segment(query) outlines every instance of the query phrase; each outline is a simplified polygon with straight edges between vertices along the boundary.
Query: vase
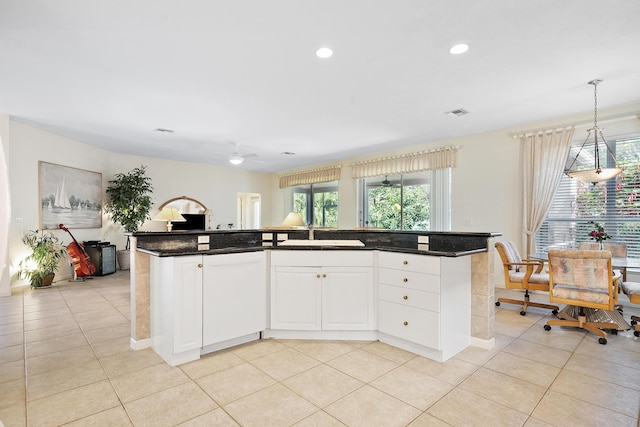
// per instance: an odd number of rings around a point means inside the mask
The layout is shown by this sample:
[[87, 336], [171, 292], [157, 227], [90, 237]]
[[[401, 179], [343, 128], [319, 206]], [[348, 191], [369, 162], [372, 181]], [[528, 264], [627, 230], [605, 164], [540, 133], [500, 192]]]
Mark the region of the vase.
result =
[[598, 242], [599, 244], [599, 250], [602, 250], [600, 251], [604, 250], [604, 245], [603, 241]]

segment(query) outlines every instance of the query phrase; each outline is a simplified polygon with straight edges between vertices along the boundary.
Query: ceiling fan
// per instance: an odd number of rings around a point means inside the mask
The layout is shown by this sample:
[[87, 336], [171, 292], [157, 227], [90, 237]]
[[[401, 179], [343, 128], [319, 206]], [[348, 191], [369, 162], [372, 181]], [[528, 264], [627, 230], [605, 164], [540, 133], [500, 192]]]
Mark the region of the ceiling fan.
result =
[[[254, 153], [248, 154], [243, 155], [238, 152], [239, 143], [231, 143], [233, 144], [235, 148], [233, 153], [229, 156], [229, 162], [233, 165], [237, 166], [243, 163], [245, 159], [251, 159], [256, 157], [260, 157], [258, 155]], [[262, 162], [259, 160], [254, 160], [257, 161]]]
[[382, 186], [385, 187], [393, 187], [395, 184], [389, 180], [388, 179], [388, 175], [386, 175], [384, 180], [381, 183]]

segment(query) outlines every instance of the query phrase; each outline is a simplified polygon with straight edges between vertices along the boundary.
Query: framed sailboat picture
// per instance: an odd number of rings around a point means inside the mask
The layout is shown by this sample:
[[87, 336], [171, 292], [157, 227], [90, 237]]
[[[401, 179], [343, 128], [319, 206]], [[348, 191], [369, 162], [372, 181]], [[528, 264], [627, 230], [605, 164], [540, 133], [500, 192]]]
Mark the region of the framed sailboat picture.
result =
[[85, 170], [39, 161], [40, 229], [58, 229], [60, 224], [64, 224], [66, 228], [102, 228], [102, 174]]

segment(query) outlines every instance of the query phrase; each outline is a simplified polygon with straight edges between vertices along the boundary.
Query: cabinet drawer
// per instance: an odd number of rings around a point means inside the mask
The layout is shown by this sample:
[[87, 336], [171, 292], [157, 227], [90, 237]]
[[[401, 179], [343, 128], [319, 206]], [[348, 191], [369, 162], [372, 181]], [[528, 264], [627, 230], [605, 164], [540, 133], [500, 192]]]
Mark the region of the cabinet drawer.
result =
[[436, 275], [384, 268], [379, 268], [379, 283], [396, 286], [435, 293], [440, 293], [440, 277]]
[[406, 254], [387, 252], [379, 252], [379, 265], [380, 267], [425, 273], [440, 275], [440, 257], [421, 255]]
[[429, 310], [435, 312], [439, 312], [440, 298], [439, 294], [414, 290], [414, 289], [403, 288], [381, 284], [379, 286], [379, 297], [380, 299], [406, 306]]
[[386, 301], [379, 301], [379, 331], [403, 339], [432, 348], [440, 349], [440, 337], [439, 314], [432, 312], [411, 307], [404, 306]]

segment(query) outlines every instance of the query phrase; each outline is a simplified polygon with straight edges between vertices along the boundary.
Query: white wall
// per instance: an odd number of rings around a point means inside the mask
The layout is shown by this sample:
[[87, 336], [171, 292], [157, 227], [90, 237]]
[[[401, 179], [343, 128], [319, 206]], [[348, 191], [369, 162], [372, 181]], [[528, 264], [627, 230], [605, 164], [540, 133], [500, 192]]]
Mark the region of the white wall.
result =
[[10, 295], [10, 283], [9, 266], [10, 264], [8, 230], [10, 221], [11, 205], [9, 194], [9, 172], [8, 168], [9, 146], [9, 117], [5, 115], [0, 115], [0, 296], [6, 296]]
[[[147, 165], [147, 175], [151, 178], [154, 189], [152, 196], [153, 202], [151, 217], [156, 214], [160, 205], [169, 199], [181, 196], [187, 196], [198, 200], [213, 211], [211, 222], [213, 228], [219, 224], [236, 223], [236, 192], [260, 193], [262, 197], [262, 224], [270, 224], [273, 174], [248, 172], [240, 168], [226, 168], [113, 153], [13, 121], [8, 119], [9, 133], [0, 126], [0, 135], [9, 153], [8, 157], [11, 205], [12, 209], [9, 227], [9, 250], [10, 266], [9, 270], [11, 286], [24, 285], [16, 276], [19, 261], [28, 255], [28, 250], [20, 241], [25, 230], [38, 229], [40, 205], [38, 186], [38, 160], [102, 173], [103, 189], [103, 204], [106, 199], [104, 193], [114, 173], [125, 172], [142, 165]], [[121, 227], [111, 222], [104, 216], [102, 229], [73, 229], [72, 233], [79, 242], [86, 240], [100, 240], [109, 241], [120, 249], [124, 249], [126, 238]], [[165, 230], [165, 223], [147, 220], [140, 230], [157, 231]], [[60, 267], [55, 280], [66, 280], [70, 275], [70, 271]], [[69, 235], [60, 229], [56, 233], [67, 244], [70, 240]], [[8, 145], [5, 137], [10, 134]]]

